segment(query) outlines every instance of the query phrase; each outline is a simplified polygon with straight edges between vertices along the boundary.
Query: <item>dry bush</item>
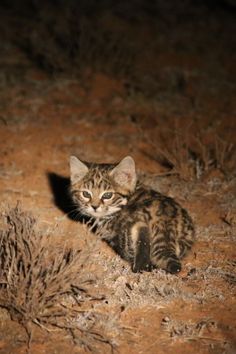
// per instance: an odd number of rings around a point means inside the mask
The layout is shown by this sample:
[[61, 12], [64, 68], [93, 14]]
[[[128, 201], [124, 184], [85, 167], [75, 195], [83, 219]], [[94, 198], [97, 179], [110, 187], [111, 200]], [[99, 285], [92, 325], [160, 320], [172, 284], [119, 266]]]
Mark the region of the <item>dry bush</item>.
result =
[[206, 330], [211, 333], [212, 332], [216, 330], [217, 326], [215, 322], [211, 319], [207, 318], [200, 321], [196, 323], [181, 321], [177, 321], [167, 316], [165, 317], [164, 317], [162, 321], [162, 325], [165, 330], [169, 332], [171, 338], [172, 337], [181, 337], [185, 340], [193, 340], [198, 338], [199, 339], [212, 340], [212, 336], [208, 338], [204, 333]]
[[222, 139], [215, 135], [211, 143], [205, 141], [204, 134], [200, 132], [196, 134], [190, 132], [188, 128], [187, 130], [177, 128], [171, 134], [171, 139], [168, 139], [168, 144], [162, 135], [155, 139], [147, 134], [142, 134], [147, 142], [151, 145], [152, 149], [151, 157], [167, 169], [167, 174], [175, 174], [184, 179], [185, 180], [198, 180], [211, 170], [216, 169], [220, 170], [226, 176], [235, 167], [235, 152], [234, 145]]
[[121, 23], [120, 29], [112, 25], [114, 21], [111, 17], [107, 26], [105, 16], [105, 9], [101, 6], [94, 4], [96, 7], [96, 17], [89, 9], [89, 4], [83, 8], [78, 4], [70, 2], [59, 3], [55, 6], [53, 3], [47, 2], [36, 4], [30, 20], [27, 17], [27, 23], [22, 20], [21, 27], [21, 36], [16, 36], [15, 41], [37, 64], [51, 74], [58, 73], [65, 73], [71, 75], [79, 75], [86, 69], [102, 72], [114, 75], [121, 75], [125, 74], [131, 70], [133, 65], [133, 61], [136, 54], [133, 44], [123, 34]]
[[205, 347], [209, 346], [212, 353], [233, 353], [233, 349], [232, 345], [229, 340], [222, 335], [220, 326], [213, 319], [209, 318], [204, 318], [198, 321], [185, 321], [174, 319], [166, 315], [162, 320], [161, 324], [163, 328], [169, 334], [169, 338], [172, 342], [174, 339], [185, 342], [201, 342]]
[[74, 60], [76, 66], [83, 68], [89, 67], [96, 71], [102, 72], [114, 75], [125, 75], [129, 73], [133, 65], [134, 57], [135, 55], [134, 48], [123, 35], [116, 30], [108, 29], [97, 21], [91, 20], [88, 18], [82, 18], [79, 29], [80, 35], [77, 40], [78, 41], [77, 46], [78, 50]]
[[48, 250], [49, 237], [35, 231], [35, 219], [17, 207], [6, 212], [7, 225], [1, 230], [0, 237], [0, 306], [8, 310], [12, 318], [22, 324], [26, 330], [30, 345], [33, 324], [49, 331], [54, 327], [67, 330], [71, 333], [74, 342], [90, 351], [99, 342], [106, 343], [113, 351], [113, 343], [101, 332], [101, 328], [108, 319], [91, 311], [82, 310], [81, 306], [84, 301], [97, 299], [91, 295], [86, 287], [86, 279], [81, 273], [88, 254], [78, 251], [64, 249], [59, 255], [57, 250]]

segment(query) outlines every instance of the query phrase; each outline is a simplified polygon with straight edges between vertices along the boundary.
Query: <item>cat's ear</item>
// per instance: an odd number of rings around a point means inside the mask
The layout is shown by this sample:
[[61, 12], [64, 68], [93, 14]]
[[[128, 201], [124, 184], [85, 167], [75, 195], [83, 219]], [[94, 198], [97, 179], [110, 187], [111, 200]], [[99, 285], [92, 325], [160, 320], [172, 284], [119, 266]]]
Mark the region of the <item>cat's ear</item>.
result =
[[89, 170], [87, 166], [75, 156], [71, 156], [70, 159], [70, 171], [71, 175], [70, 176], [72, 185], [73, 184], [79, 182], [88, 172]]
[[110, 173], [110, 175], [118, 185], [128, 189], [129, 191], [133, 191], [134, 190], [136, 185], [137, 179], [135, 168], [135, 163], [132, 157], [128, 156], [121, 160], [121, 161]]

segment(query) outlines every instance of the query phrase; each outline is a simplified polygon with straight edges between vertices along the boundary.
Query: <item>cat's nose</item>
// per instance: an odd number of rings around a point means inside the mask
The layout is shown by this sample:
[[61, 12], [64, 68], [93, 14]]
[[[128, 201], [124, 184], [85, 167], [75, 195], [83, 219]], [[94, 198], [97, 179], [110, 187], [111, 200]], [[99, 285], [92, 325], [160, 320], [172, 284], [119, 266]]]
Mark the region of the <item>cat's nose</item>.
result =
[[95, 205], [91, 205], [95, 212], [97, 210], [99, 206]]

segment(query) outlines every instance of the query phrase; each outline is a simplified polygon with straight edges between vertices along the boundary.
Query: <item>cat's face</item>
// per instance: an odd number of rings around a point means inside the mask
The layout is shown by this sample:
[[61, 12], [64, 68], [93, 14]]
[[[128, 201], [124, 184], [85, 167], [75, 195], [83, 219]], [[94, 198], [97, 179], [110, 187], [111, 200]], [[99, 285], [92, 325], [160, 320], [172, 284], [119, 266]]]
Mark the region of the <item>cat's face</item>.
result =
[[71, 193], [74, 202], [82, 214], [96, 218], [104, 218], [117, 212], [125, 205], [127, 204], [129, 194], [135, 189], [136, 183], [136, 177], [134, 161], [131, 157], [126, 157], [118, 165], [106, 164], [95, 164], [85, 163], [73, 156], [70, 158], [71, 180]]

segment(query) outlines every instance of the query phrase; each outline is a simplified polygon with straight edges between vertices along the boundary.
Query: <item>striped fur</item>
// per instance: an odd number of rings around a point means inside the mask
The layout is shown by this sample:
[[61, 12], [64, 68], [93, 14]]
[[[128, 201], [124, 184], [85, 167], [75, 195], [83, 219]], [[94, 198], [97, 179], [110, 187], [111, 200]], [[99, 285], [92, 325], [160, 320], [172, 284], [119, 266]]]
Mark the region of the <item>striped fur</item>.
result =
[[194, 241], [194, 228], [192, 220], [188, 213], [173, 199], [141, 185], [136, 179], [134, 162], [131, 157], [127, 157], [118, 164], [94, 164], [82, 162], [72, 156], [71, 169], [71, 196], [80, 213], [88, 217], [96, 226], [96, 233], [104, 240], [118, 253], [125, 259], [130, 262], [134, 272], [145, 270], [150, 270], [154, 267], [162, 268], [171, 273], [178, 273], [181, 269], [181, 259], [191, 247]]

